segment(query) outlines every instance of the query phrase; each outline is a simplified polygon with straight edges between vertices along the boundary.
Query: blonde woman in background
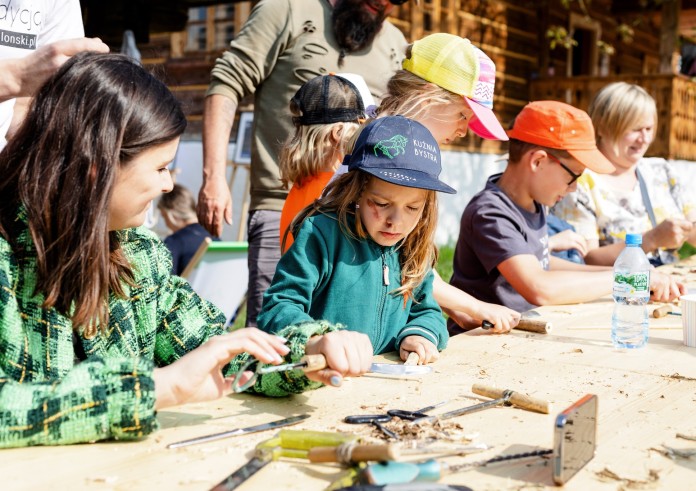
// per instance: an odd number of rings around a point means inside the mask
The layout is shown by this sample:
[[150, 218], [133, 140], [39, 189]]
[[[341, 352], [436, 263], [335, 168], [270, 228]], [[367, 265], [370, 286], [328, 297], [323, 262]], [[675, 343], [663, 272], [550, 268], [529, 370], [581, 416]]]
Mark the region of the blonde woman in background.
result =
[[678, 261], [677, 251], [686, 241], [696, 246], [696, 228], [692, 225], [696, 217], [696, 207], [692, 198], [683, 192], [673, 166], [663, 159], [644, 159], [645, 154], [656, 135], [657, 113], [655, 101], [642, 87], [618, 81], [604, 87], [591, 102], [588, 111], [595, 127], [598, 148], [615, 166], [615, 173], [600, 175], [588, 170], [578, 181], [577, 191], [569, 194], [552, 209], [552, 213], [570, 223], [587, 240], [588, 250], [585, 260], [587, 264], [612, 265], [624, 247], [625, 233], [643, 233], [642, 247], [654, 265]]

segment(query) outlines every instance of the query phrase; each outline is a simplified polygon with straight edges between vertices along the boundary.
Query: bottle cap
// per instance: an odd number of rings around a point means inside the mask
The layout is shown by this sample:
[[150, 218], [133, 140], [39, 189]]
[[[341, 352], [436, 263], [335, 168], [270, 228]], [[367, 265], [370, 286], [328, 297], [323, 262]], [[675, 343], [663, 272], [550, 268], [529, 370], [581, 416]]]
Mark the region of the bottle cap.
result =
[[630, 234], [626, 234], [625, 241], [626, 246], [633, 245], [641, 245], [642, 243], [642, 236], [641, 234], [637, 234], [629, 233]]

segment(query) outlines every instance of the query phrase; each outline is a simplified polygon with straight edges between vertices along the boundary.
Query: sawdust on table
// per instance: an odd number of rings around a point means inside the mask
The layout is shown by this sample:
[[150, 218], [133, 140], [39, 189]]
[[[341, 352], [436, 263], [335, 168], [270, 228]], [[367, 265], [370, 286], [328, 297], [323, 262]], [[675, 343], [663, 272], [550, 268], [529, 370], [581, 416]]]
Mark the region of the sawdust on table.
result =
[[[399, 436], [401, 442], [408, 442], [412, 441], [427, 442], [435, 441], [459, 443], [469, 443], [472, 441], [465, 432], [463, 426], [457, 422], [436, 420], [434, 423], [414, 424], [410, 421], [405, 420], [395, 417], [389, 422], [381, 424], [386, 428]], [[393, 441], [379, 429], [370, 425], [364, 425], [365, 430], [370, 431], [370, 436], [377, 439]]]
[[600, 471], [594, 473], [601, 482], [609, 482], [616, 481], [622, 483], [619, 489], [624, 490], [656, 489], [660, 478], [659, 471], [654, 469], [650, 469], [647, 478], [643, 479], [634, 479], [620, 476], [613, 471], [606, 467]]
[[689, 377], [680, 375], [680, 374], [675, 372], [674, 374], [670, 375], [663, 375], [663, 378], [666, 378], [676, 380], [692, 381], [696, 381], [696, 378]]
[[668, 458], [672, 460], [683, 459], [690, 459], [696, 455], [696, 449], [692, 448], [686, 449], [680, 449], [668, 446], [663, 444], [661, 448], [657, 448], [653, 447], [649, 449], [655, 451]]

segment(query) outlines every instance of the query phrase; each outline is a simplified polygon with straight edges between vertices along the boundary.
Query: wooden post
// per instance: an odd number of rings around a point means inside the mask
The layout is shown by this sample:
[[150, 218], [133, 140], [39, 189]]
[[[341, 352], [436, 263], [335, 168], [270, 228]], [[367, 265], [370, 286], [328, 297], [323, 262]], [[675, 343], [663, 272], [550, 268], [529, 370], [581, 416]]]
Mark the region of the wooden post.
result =
[[680, 0], [667, 0], [663, 2], [661, 12], [662, 17], [661, 21], [660, 42], [659, 52], [660, 58], [659, 72], [662, 74], [669, 74], [673, 73], [672, 58], [676, 48], [679, 24]]

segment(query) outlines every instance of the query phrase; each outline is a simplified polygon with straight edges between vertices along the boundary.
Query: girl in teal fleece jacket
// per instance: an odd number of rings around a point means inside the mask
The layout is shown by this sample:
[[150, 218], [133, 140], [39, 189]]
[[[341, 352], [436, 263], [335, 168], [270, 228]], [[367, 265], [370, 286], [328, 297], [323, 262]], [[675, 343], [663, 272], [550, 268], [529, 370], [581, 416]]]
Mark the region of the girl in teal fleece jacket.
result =
[[[373, 352], [367, 336], [341, 331], [325, 323], [305, 323], [280, 332], [284, 339], [250, 328], [226, 334], [222, 312], [193, 292], [185, 280], [171, 274], [171, 255], [153, 233], [140, 227], [153, 198], [173, 188], [167, 165], [174, 157], [186, 120], [179, 104], [166, 87], [136, 63], [121, 55], [78, 54], [70, 60], [38, 91], [26, 119], [0, 155], [0, 390], [0, 448], [87, 442], [111, 438], [138, 439], [157, 429], [156, 410], [183, 403], [212, 400], [231, 392], [231, 380], [250, 355], [265, 363], [298, 361], [304, 354], [325, 354], [329, 368], [306, 375], [294, 372], [259, 377], [253, 390], [276, 397], [318, 386], [316, 381], [340, 383], [340, 375], [359, 375], [369, 369]], [[252, 374], [242, 374], [241, 384]]]
[[439, 147], [429, 131], [421, 124], [400, 116], [391, 116], [369, 122], [360, 132], [352, 153], [343, 159], [349, 170], [330, 184], [321, 197], [294, 220], [295, 243], [282, 257], [271, 285], [265, 294], [263, 307], [257, 325], [266, 332], [277, 332], [287, 326], [314, 319], [322, 319], [368, 335], [376, 353], [398, 350], [404, 361], [412, 351], [418, 354], [420, 363], [428, 363], [438, 358], [438, 351], [446, 347], [448, 336], [441, 311], [432, 295], [433, 266], [437, 257], [433, 239], [437, 216], [436, 191], [451, 193], [456, 192], [438, 179], [441, 168]]

